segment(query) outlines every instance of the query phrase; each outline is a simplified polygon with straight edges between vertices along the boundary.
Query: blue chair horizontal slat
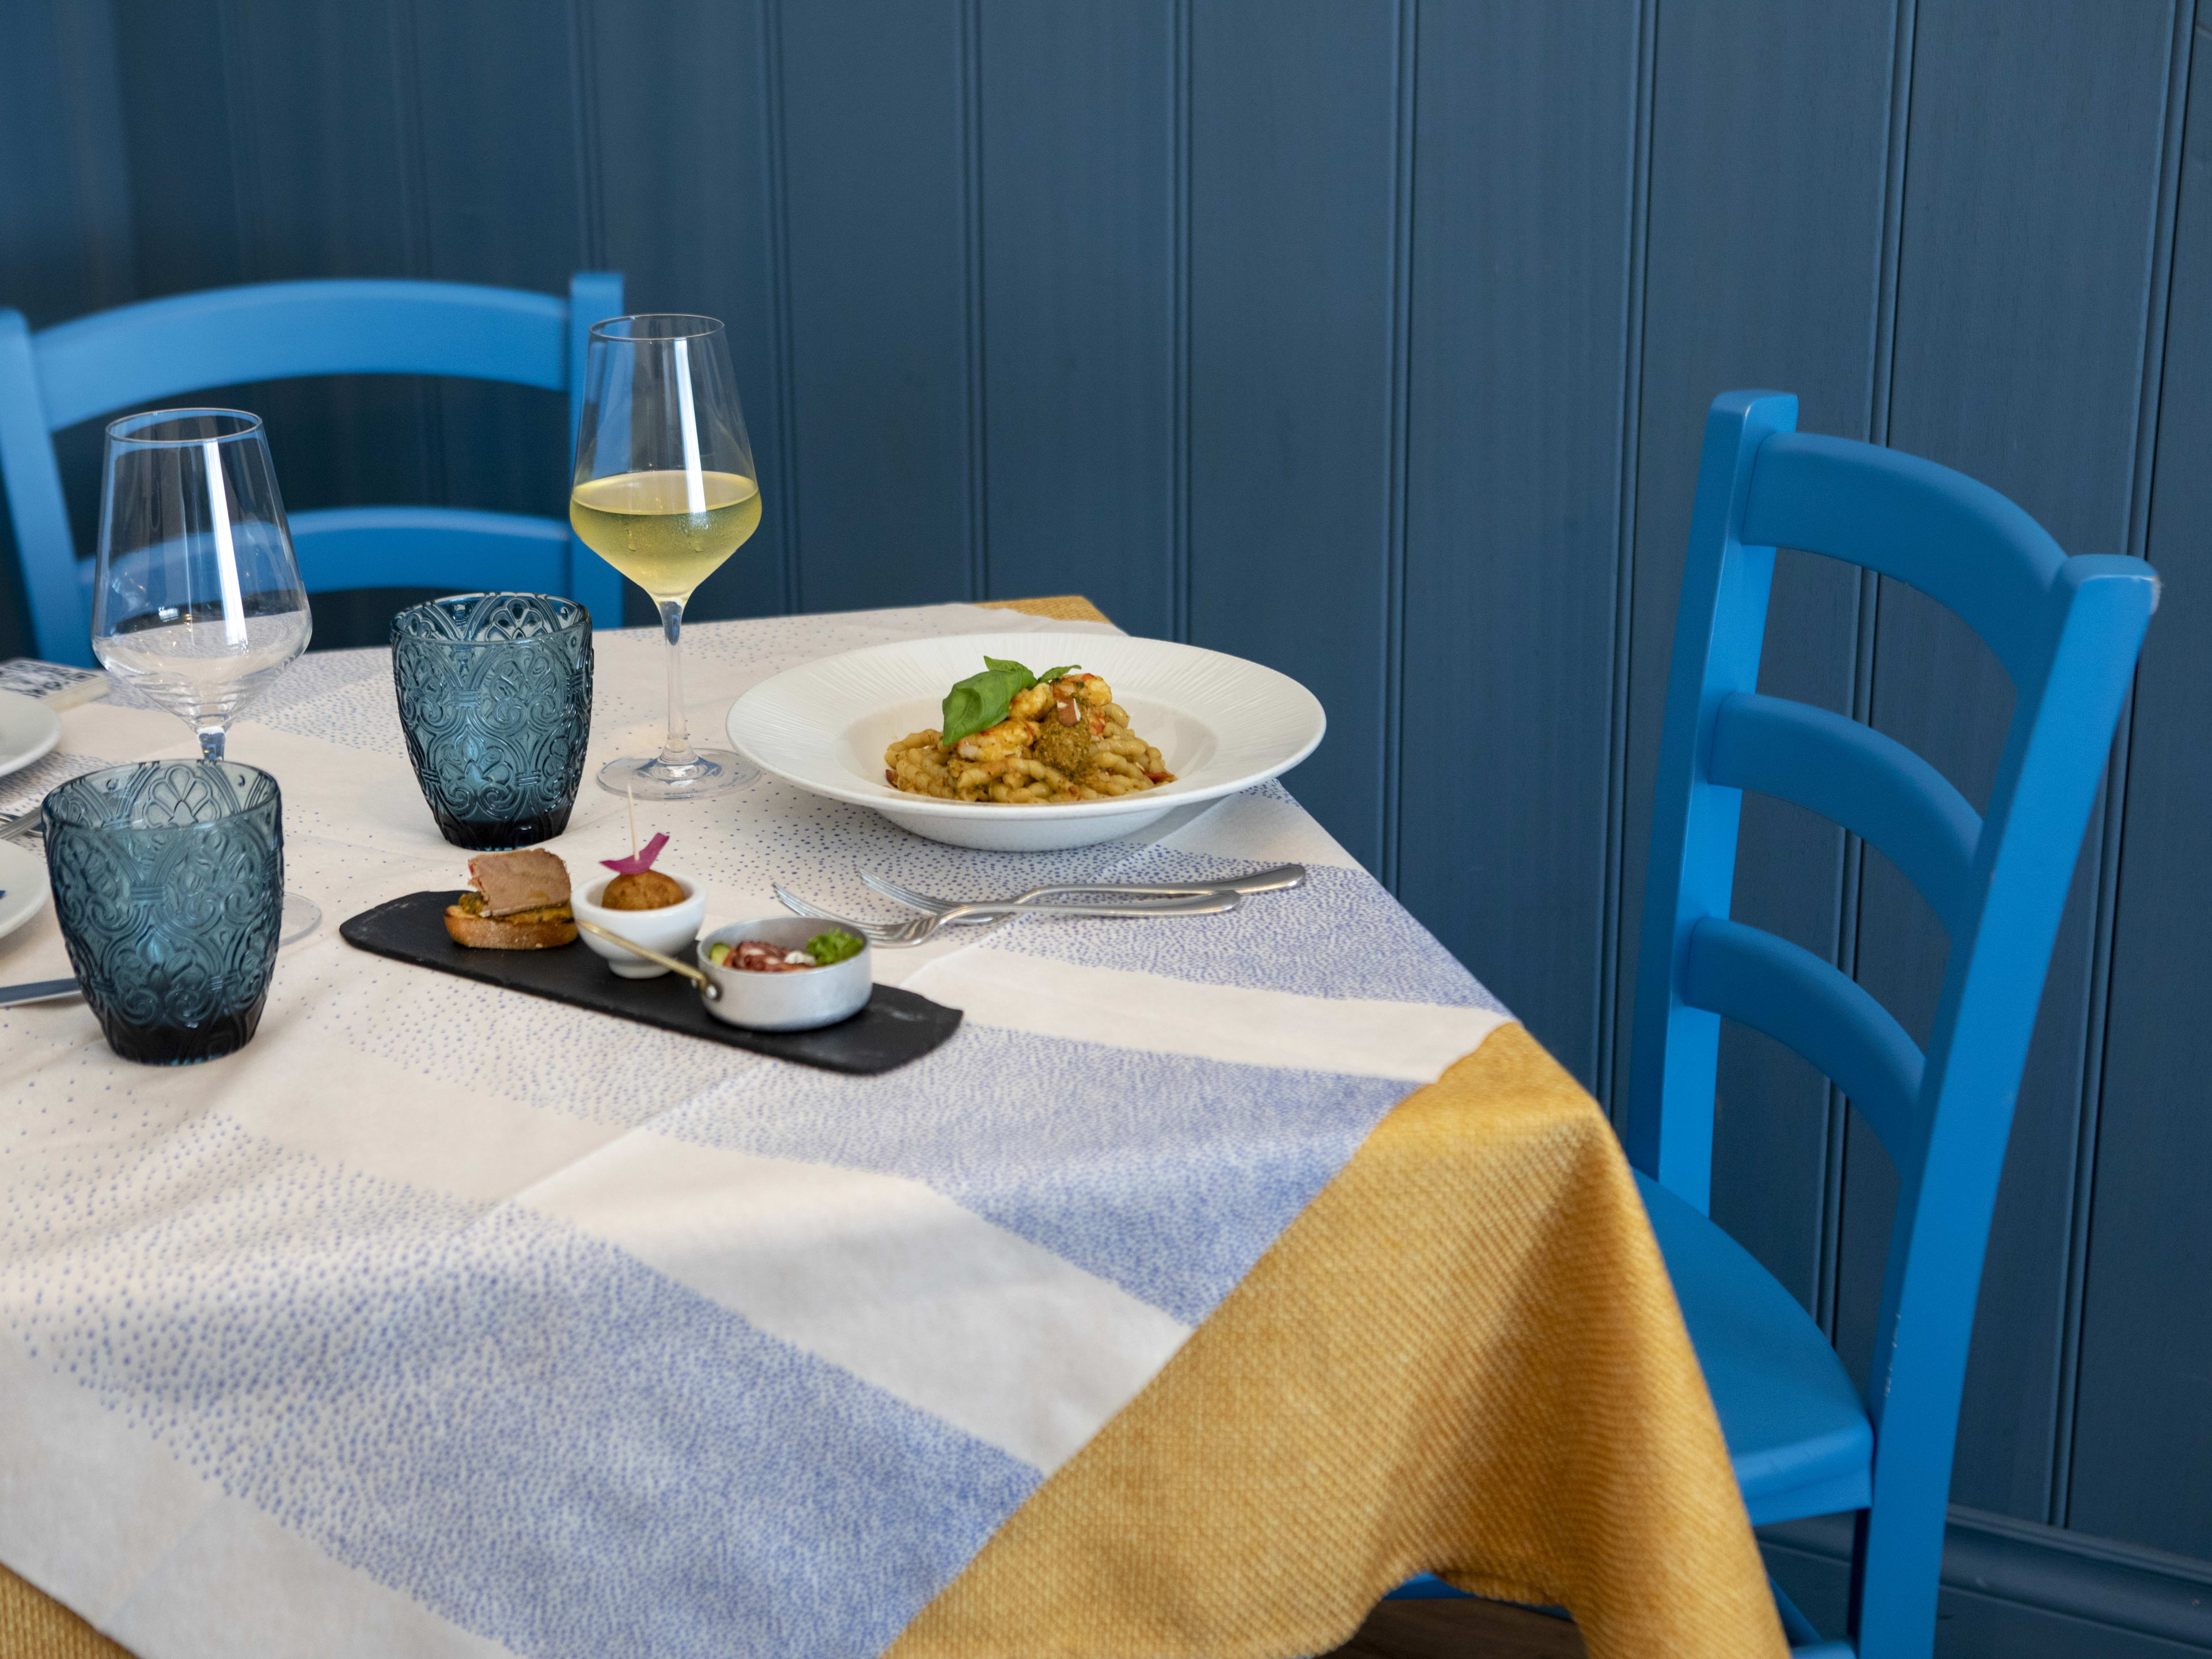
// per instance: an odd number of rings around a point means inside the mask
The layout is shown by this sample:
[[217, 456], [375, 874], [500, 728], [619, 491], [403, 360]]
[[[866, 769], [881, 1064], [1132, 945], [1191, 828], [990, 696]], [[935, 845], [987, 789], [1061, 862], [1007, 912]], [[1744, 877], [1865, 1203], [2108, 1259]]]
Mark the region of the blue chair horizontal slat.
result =
[[1686, 1004], [1750, 1025], [1791, 1048], [1837, 1084], [1874, 1127], [1900, 1171], [1917, 1169], [1925, 1140], [1917, 1109], [1925, 1058], [1893, 1016], [1856, 983], [1802, 947], [1763, 930], [1709, 916], [1694, 923], [1680, 990]]
[[56, 325], [40, 335], [40, 383], [51, 428], [60, 428], [123, 406], [209, 387], [282, 378], [356, 373], [455, 374], [560, 390], [566, 386], [567, 305], [546, 295], [459, 283], [386, 280], [316, 280], [252, 285], [186, 294], [129, 305]]
[[524, 515], [437, 507], [362, 507], [303, 513], [290, 520], [294, 543], [303, 580], [310, 592], [365, 586], [434, 587], [448, 592], [520, 588], [526, 591], [558, 591], [567, 580], [570, 532], [555, 521]]
[[[623, 278], [615, 273], [577, 273], [566, 303], [546, 295], [452, 283], [376, 280], [332, 280], [269, 283], [179, 295], [124, 307], [31, 334], [20, 313], [0, 307], [0, 462], [23, 569], [36, 649], [49, 659], [90, 665], [91, 568], [76, 555], [50, 434], [102, 414], [217, 386], [319, 374], [405, 373], [492, 380], [568, 392], [570, 445], [580, 412], [583, 363], [591, 325], [623, 311]], [[308, 592], [348, 587], [534, 588], [583, 602], [602, 628], [621, 624], [623, 577], [586, 551], [561, 520], [439, 509], [360, 508], [301, 514], [292, 522]]]
[[1856, 441], [1792, 431], [1773, 434], [1761, 445], [1742, 514], [1740, 539], [1747, 544], [1791, 547], [1835, 557], [1905, 581], [1957, 613], [1991, 647], [2017, 684], [2037, 672], [2053, 645], [2053, 612], [2045, 595], [2067, 556], [2044, 529], [2011, 501], [1973, 479], [1922, 459]]
[[[1934, 1644], [1937, 1586], [1957, 1419], [1982, 1265], [2015, 1098], [2063, 906], [2102, 768], [2156, 594], [2156, 576], [2137, 559], [2067, 556], [2023, 511], [1983, 485], [1929, 463], [1862, 443], [1796, 433], [1794, 398], [1737, 392], [1716, 399], [1706, 427], [1661, 742], [1625, 1137], [1755, 1519], [1767, 1522], [1859, 1509], [1847, 1644], [1821, 1643], [1800, 1618], [1791, 1627], [1800, 1651], [1875, 1659], [1928, 1659]], [[1899, 1189], [1863, 1410], [1796, 1301], [1706, 1218], [1721, 1018], [1773, 1035], [1824, 1072], [1875, 1126], [1898, 1168]], [[1756, 680], [1776, 545], [1845, 559], [1908, 583], [1953, 609], [1995, 650], [2018, 691], [2007, 744], [1982, 818], [1931, 767], [1893, 741], [1838, 715], [1758, 695]], [[1952, 945], [1927, 1054], [1855, 982], [1808, 951], [1730, 918], [1741, 793], [1752, 787], [1821, 811], [1890, 853], [1942, 916]]]
[[1785, 799], [1830, 818], [1879, 847], [1914, 884], [1948, 930], [1955, 933], [1972, 896], [1974, 857], [1982, 825], [1980, 817], [1952, 785], [1919, 755], [1863, 724], [1809, 705], [1753, 693], [1733, 692], [1722, 700], [1716, 720], [1709, 774], [1715, 783]]

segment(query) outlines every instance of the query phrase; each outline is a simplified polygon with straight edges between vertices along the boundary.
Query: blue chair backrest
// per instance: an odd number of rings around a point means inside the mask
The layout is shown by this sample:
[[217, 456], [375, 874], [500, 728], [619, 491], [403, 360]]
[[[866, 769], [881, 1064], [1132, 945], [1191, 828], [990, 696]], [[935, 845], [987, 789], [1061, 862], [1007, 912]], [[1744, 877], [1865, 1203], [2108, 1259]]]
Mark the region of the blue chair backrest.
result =
[[[1881, 1138], [1901, 1178], [1868, 1395], [1877, 1436], [1874, 1487], [1858, 1576], [1897, 1631], [1859, 1630], [1861, 1653], [1881, 1653], [1933, 1627], [1936, 1575], [1969, 1335], [2014, 1104], [2066, 892], [2157, 589], [2155, 573], [2134, 557], [2067, 556], [2024, 512], [1993, 490], [1948, 469], [1872, 445], [1796, 432], [1796, 398], [1749, 391], [1717, 398], [1706, 428], [1666, 708], [1640, 960], [1626, 1141], [1638, 1167], [1702, 1211], [1708, 1206], [1719, 1022], [1731, 1018], [1786, 1043], [1835, 1082]], [[1992, 647], [2018, 692], [2014, 719], [1985, 816], [1914, 752], [1857, 721], [1755, 690], [1776, 546], [1797, 547], [1906, 581], [1956, 612]], [[1729, 919], [1741, 792], [1751, 788], [1829, 817], [1882, 850], [1929, 902], [1951, 943], [1933, 1037], [1924, 1055], [1888, 1012], [1842, 972], [1795, 945]]]
[[[0, 459], [40, 655], [89, 665], [91, 563], [76, 557], [51, 433], [97, 416], [216, 386], [318, 374], [385, 373], [444, 375], [513, 382], [568, 393], [570, 444], [580, 411], [583, 358], [591, 325], [623, 311], [621, 275], [583, 272], [572, 278], [568, 301], [532, 292], [453, 283], [392, 280], [299, 281], [205, 291], [132, 304], [31, 333], [20, 313], [0, 308]], [[556, 592], [584, 602], [601, 627], [621, 623], [622, 578], [575, 542], [565, 522], [533, 516], [431, 507], [357, 507], [300, 514], [290, 520], [295, 551], [309, 592], [370, 586], [433, 586], [452, 591], [513, 587]]]

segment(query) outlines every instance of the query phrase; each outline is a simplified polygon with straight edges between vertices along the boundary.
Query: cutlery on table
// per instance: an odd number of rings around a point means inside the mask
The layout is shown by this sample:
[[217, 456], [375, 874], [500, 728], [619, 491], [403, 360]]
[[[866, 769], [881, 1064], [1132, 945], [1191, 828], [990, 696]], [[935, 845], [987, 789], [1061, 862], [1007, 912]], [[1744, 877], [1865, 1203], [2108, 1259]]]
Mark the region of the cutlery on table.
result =
[[[1218, 882], [1149, 884], [1068, 883], [1030, 890], [1006, 902], [1018, 905], [1075, 895], [1113, 899], [1158, 900], [1221, 893], [1251, 894], [1291, 890], [1305, 883], [1307, 873], [1304, 866], [1291, 863]], [[958, 907], [961, 902], [925, 894], [863, 869], [860, 876], [864, 884], [908, 907], [928, 914], [941, 915]], [[992, 925], [1000, 917], [967, 917], [956, 925]]]
[[81, 988], [74, 977], [40, 981], [30, 981], [11, 986], [0, 987], [0, 1007], [47, 1000], [76, 994]]
[[838, 924], [857, 933], [878, 948], [898, 948], [922, 944], [945, 926], [973, 917], [993, 920], [1032, 915], [1094, 918], [1166, 917], [1224, 914], [1240, 907], [1244, 896], [1231, 892], [1197, 893], [1158, 902], [1085, 904], [1011, 902], [956, 905], [944, 912], [894, 923], [861, 922], [828, 910], [778, 884], [772, 889], [781, 902], [798, 915]]
[[40, 830], [42, 817], [41, 806], [36, 805], [21, 814], [0, 821], [0, 842], [17, 841]]

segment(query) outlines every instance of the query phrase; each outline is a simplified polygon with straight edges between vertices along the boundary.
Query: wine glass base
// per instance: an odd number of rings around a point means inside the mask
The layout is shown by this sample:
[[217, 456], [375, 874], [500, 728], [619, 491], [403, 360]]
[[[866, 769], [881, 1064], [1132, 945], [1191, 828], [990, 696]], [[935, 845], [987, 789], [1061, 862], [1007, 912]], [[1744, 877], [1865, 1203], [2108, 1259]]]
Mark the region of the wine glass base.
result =
[[321, 922], [322, 915], [319, 907], [302, 896], [286, 890], [283, 896], [279, 937], [279, 947], [292, 944], [313, 933]]
[[623, 757], [609, 763], [597, 774], [599, 787], [617, 795], [629, 794], [641, 801], [676, 801], [717, 796], [749, 785], [759, 777], [758, 769], [733, 752], [722, 750], [697, 750], [694, 761], [680, 765], [667, 765], [658, 756]]

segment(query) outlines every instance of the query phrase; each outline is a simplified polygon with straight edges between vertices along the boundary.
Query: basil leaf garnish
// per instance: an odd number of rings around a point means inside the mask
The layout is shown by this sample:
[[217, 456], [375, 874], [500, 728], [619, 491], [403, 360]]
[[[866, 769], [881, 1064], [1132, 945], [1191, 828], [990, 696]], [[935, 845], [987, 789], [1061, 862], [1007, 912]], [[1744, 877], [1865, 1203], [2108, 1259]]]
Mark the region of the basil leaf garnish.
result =
[[1017, 690], [1026, 687], [1015, 684], [1015, 676], [994, 667], [958, 683], [949, 691], [943, 702], [940, 746], [950, 748], [964, 738], [998, 724], [1009, 716], [1011, 699]]
[[966, 737], [999, 724], [1010, 716], [1012, 698], [1019, 692], [1060, 678], [1079, 665], [1070, 665], [1057, 668], [1041, 677], [1033, 674], [1021, 663], [985, 656], [986, 670], [956, 684], [943, 700], [939, 746], [949, 749]]
[[1079, 668], [1079, 665], [1071, 664], [1050, 669], [1037, 676], [1036, 684], [1048, 684], [1055, 682], [1064, 676]]

